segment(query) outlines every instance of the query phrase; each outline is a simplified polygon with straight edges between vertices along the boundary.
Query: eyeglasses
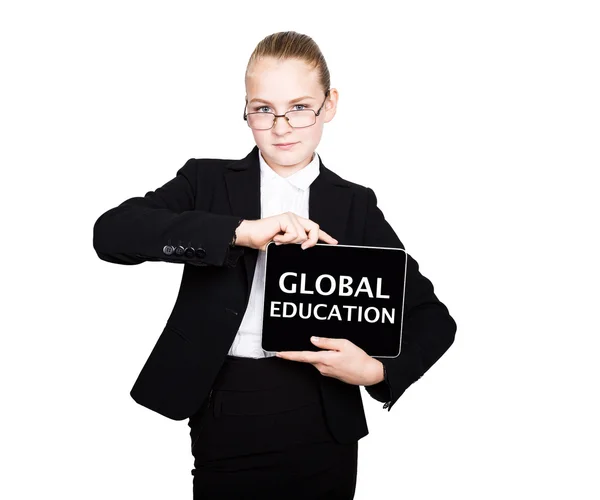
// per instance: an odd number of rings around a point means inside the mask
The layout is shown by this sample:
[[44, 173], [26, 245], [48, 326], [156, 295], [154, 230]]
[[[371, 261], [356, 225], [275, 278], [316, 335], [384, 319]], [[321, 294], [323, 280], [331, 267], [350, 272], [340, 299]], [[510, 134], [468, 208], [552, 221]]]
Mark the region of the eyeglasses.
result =
[[[271, 112], [258, 112], [246, 113], [245, 107], [243, 119], [247, 122], [249, 127], [255, 130], [269, 130], [275, 125], [277, 117], [285, 117], [289, 125], [293, 128], [303, 128], [311, 126], [316, 123], [316, 118], [320, 113], [331, 90], [327, 90], [325, 94], [325, 99], [316, 113], [313, 109], [295, 110], [289, 111], [282, 115], [277, 115]], [[246, 98], [246, 107], [248, 102]]]

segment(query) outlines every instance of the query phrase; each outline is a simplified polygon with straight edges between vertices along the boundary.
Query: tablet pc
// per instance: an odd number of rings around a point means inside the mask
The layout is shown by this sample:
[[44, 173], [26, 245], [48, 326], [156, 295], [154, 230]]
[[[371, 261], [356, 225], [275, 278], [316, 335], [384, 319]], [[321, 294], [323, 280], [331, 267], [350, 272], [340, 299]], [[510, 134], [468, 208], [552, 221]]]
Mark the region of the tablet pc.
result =
[[262, 348], [268, 352], [284, 351], [321, 350], [309, 340], [311, 336], [348, 339], [371, 356], [391, 358], [400, 355], [406, 281], [407, 256], [404, 249], [396, 248], [317, 243], [303, 251], [300, 243], [276, 245], [272, 240], [266, 247], [262, 336]]

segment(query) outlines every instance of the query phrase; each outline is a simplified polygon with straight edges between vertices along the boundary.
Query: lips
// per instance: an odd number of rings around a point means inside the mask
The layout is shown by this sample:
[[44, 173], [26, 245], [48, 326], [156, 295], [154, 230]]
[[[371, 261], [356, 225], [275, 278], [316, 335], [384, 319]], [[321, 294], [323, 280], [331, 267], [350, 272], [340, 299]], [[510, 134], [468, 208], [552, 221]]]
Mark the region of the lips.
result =
[[292, 145], [297, 143], [280, 143], [278, 144], [274, 144], [277, 146], [287, 146]]

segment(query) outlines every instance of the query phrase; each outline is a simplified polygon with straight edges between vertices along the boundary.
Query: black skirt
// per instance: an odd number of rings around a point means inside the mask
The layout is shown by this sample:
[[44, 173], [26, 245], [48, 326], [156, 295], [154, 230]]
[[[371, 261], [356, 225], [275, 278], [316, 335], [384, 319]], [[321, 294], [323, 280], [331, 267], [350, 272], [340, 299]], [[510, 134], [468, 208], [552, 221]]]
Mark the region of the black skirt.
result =
[[211, 393], [199, 411], [189, 419], [190, 434], [194, 459], [193, 484], [194, 499], [300, 499], [353, 499], [356, 485], [358, 443], [340, 444], [335, 441], [328, 429], [323, 410], [319, 385], [320, 372], [311, 364], [274, 357], [255, 359], [228, 355], [213, 385]]

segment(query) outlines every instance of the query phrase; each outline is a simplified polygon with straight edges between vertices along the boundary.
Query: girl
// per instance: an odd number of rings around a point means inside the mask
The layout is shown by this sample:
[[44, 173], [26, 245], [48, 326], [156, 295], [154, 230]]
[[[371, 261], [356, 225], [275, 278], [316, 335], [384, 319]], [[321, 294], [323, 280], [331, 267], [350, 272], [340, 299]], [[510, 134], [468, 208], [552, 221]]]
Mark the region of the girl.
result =
[[358, 440], [368, 434], [359, 386], [390, 410], [402, 393], [440, 358], [454, 340], [456, 325], [445, 306], [434, 296], [432, 283], [419, 272], [417, 262], [408, 255], [401, 356], [377, 360], [343, 337], [343, 332], [332, 331], [332, 338], [314, 340], [316, 351], [275, 353], [261, 349], [261, 336], [265, 247], [268, 243], [299, 244], [307, 251], [318, 242], [404, 248], [378, 207], [374, 191], [344, 179], [326, 168], [316, 151], [325, 124], [334, 118], [339, 93], [330, 87], [330, 76], [323, 56], [312, 38], [295, 32], [279, 32], [266, 37], [256, 47], [245, 70], [246, 100], [243, 117], [252, 132], [256, 146], [243, 160], [191, 159], [178, 171], [176, 177], [152, 193], [130, 199], [100, 216], [94, 227], [94, 247], [102, 260], [126, 265], [155, 260], [185, 264], [178, 298], [163, 332], [130, 393], [138, 403], [177, 421], [188, 417], [194, 463], [193, 498], [220, 498], [353, 499], [356, 485]]

